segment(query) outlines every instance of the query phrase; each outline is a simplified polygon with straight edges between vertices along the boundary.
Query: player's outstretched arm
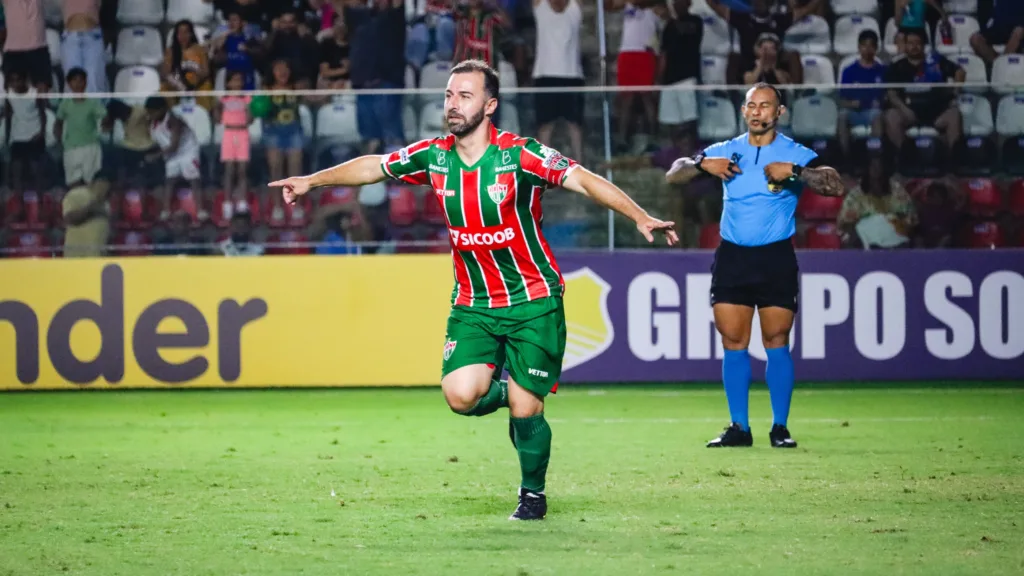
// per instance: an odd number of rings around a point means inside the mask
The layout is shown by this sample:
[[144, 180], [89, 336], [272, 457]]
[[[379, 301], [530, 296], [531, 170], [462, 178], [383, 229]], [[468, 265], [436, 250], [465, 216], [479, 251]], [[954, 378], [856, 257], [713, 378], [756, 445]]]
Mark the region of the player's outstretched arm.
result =
[[268, 186], [281, 188], [285, 201], [290, 204], [295, 202], [296, 198], [305, 194], [314, 188], [326, 186], [359, 186], [379, 182], [388, 178], [382, 169], [382, 157], [378, 155], [365, 155], [307, 176], [296, 176], [269, 183]]
[[678, 236], [674, 230], [675, 222], [663, 221], [652, 217], [635, 202], [622, 190], [606, 179], [591, 172], [581, 166], [577, 166], [568, 175], [561, 186], [565, 188], [581, 194], [601, 205], [619, 213], [635, 222], [638, 229], [648, 242], [654, 242], [654, 233], [659, 232], [664, 234], [669, 245], [675, 245], [679, 243]]

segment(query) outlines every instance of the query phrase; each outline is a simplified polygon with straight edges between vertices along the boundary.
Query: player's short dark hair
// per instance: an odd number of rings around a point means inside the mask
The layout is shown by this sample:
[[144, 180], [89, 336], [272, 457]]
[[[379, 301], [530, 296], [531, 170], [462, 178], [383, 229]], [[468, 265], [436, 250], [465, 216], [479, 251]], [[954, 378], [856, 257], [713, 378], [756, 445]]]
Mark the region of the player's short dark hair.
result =
[[71, 82], [72, 80], [79, 79], [85, 80], [87, 77], [87, 72], [82, 68], [78, 67], [74, 67], [67, 71], [65, 78], [67, 82]]
[[452, 74], [457, 74], [478, 72], [484, 74], [484, 88], [488, 97], [497, 98], [500, 90], [500, 80], [497, 71], [485, 62], [477, 59], [461, 61], [453, 67], [450, 72]]
[[169, 107], [167, 99], [161, 96], [151, 96], [146, 99], [145, 104], [145, 109], [148, 111], [155, 111], [168, 109]]
[[771, 84], [764, 82], [758, 82], [752, 86], [748, 92], [749, 93], [753, 91], [765, 89], [771, 90], [774, 94], [779, 105], [783, 104], [782, 103], [782, 96], [781, 92], [778, 88]]
[[925, 30], [922, 28], [901, 28], [900, 32], [901, 31], [907, 39], [911, 36], [916, 36], [920, 39], [923, 44], [927, 44], [928, 40]]
[[866, 29], [861, 31], [858, 37], [858, 44], [861, 44], [867, 41], [871, 41], [877, 46], [879, 43], [879, 38], [878, 33], [870, 29]]

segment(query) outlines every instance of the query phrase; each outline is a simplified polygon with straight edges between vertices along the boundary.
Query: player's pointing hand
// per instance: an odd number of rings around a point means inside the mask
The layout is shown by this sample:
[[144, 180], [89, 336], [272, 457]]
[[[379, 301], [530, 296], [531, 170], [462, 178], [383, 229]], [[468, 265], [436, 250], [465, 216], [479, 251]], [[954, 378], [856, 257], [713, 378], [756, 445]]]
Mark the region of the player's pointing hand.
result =
[[724, 181], [728, 181], [742, 172], [736, 163], [727, 158], [720, 158], [708, 157], [701, 160], [700, 168], [706, 172]]
[[679, 243], [678, 236], [674, 228], [675, 223], [670, 221], [663, 221], [649, 216], [637, 222], [637, 228], [642, 235], [646, 238], [649, 243], [654, 241], [653, 233], [658, 232], [665, 234], [668, 245], [673, 246]]
[[286, 203], [290, 205], [295, 203], [298, 197], [308, 193], [310, 189], [310, 182], [308, 177], [292, 177], [269, 183], [268, 187], [281, 187], [283, 198]]

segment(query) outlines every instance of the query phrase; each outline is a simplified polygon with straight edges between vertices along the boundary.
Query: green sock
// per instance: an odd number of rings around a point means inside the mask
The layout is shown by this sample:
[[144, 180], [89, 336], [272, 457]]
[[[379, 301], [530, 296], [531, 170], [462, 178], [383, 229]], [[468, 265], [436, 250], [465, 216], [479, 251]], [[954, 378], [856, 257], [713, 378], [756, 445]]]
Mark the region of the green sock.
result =
[[492, 380], [489, 390], [478, 401], [472, 408], [459, 414], [470, 416], [482, 416], [490, 414], [503, 407], [508, 407], [508, 385], [507, 381]]
[[552, 432], [542, 413], [528, 418], [511, 418], [522, 472], [522, 488], [537, 492], [544, 492], [546, 475], [550, 456], [552, 436]]

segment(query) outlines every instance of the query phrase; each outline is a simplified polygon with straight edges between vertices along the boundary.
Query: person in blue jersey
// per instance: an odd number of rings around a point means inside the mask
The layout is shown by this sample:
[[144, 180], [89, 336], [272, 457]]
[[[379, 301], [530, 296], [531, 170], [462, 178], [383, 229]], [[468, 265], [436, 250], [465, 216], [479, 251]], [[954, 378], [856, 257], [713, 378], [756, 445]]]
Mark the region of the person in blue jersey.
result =
[[732, 424], [717, 438], [707, 443], [708, 447], [752, 446], [753, 441], [748, 418], [748, 397], [751, 375], [748, 347], [755, 309], [759, 315], [762, 337], [768, 359], [766, 377], [772, 404], [773, 426], [769, 434], [771, 446], [779, 448], [797, 447], [787, 427], [794, 382], [794, 369], [789, 347], [789, 336], [798, 306], [798, 265], [791, 239], [795, 233], [795, 212], [798, 200], [805, 187], [823, 195], [838, 196], [845, 193], [841, 178], [834, 168], [815, 165], [816, 153], [776, 131], [777, 124], [784, 110], [777, 87], [759, 82], [748, 91], [742, 109], [748, 132], [734, 139], [712, 145], [693, 158], [678, 158], [666, 175], [668, 183], [683, 184], [705, 174], [724, 181], [724, 206], [720, 225], [722, 241], [715, 254], [712, 270], [711, 297], [715, 323], [724, 345], [723, 380]]

